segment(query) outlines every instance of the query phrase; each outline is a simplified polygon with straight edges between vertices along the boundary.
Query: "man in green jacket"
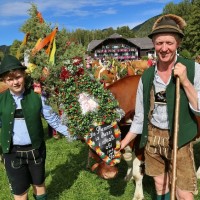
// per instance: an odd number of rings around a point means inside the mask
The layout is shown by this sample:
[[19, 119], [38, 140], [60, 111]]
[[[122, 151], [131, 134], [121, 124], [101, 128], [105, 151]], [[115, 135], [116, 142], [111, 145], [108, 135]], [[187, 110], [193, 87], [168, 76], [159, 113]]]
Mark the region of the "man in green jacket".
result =
[[136, 102], [135, 115], [129, 131], [127, 135], [121, 142], [121, 149], [125, 148], [129, 142], [135, 138], [138, 134], [142, 134], [141, 138], [140, 147], [145, 147], [145, 173], [154, 178], [157, 200], [170, 200], [170, 186], [172, 171], [172, 153], [174, 126], [176, 77], [179, 77], [181, 86], [180, 91], [180, 113], [178, 137], [177, 167], [176, 196], [177, 200], [194, 200], [194, 194], [198, 193], [192, 142], [197, 134], [197, 124], [195, 118], [195, 114], [200, 116], [200, 65], [191, 60], [185, 59], [177, 56], [177, 51], [184, 35], [183, 31], [186, 24], [182, 18], [176, 15], [169, 14], [164, 15], [157, 19], [153, 26], [151, 34], [149, 36], [154, 44], [157, 60], [155, 65], [145, 71], [140, 80], [137, 93]]
[[27, 87], [26, 81], [26, 67], [22, 65], [18, 59], [10, 55], [6, 55], [2, 61], [0, 68], [0, 77], [7, 86], [7, 90], [0, 94], [0, 111], [1, 133], [1, 144], [3, 155], [6, 172], [11, 186], [11, 191], [13, 194], [15, 200], [28, 200], [28, 190], [31, 184], [33, 187], [33, 195], [36, 200], [46, 200], [47, 198], [45, 183], [45, 168], [46, 150], [44, 138], [44, 134], [41, 117], [42, 116], [44, 117], [50, 126], [70, 139], [70, 135], [65, 125], [62, 125], [59, 117], [46, 102], [45, 97], [36, 93], [32, 89]]

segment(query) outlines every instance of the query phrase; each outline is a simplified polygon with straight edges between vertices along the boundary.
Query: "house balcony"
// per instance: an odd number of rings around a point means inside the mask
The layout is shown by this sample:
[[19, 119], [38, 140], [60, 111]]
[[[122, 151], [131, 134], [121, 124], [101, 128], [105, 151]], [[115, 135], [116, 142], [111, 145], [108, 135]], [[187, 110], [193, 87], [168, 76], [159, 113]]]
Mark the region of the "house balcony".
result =
[[[108, 57], [113, 58], [119, 60], [134, 60], [138, 59], [138, 57], [134, 55], [135, 56], [131, 55], [127, 55], [125, 56], [110, 56]], [[97, 55], [93, 57], [96, 59], [102, 59], [106, 57], [103, 55]]]
[[122, 48], [120, 49], [106, 49], [96, 50], [95, 53], [111, 53], [126, 52], [133, 52], [138, 51], [134, 48]]

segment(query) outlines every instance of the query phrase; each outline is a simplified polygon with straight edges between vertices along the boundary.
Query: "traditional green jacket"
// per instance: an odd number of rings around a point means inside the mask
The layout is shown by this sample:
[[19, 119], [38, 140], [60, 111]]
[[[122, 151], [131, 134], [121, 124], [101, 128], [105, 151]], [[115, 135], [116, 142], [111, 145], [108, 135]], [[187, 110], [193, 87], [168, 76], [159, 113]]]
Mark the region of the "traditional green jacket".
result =
[[[188, 101], [187, 97], [183, 88], [181, 86], [180, 91], [180, 111], [179, 120], [178, 143], [178, 147], [180, 147], [192, 140], [196, 135], [197, 133], [197, 124], [194, 115], [189, 107]], [[143, 88], [144, 115], [143, 131], [140, 144], [140, 147], [144, 147], [146, 145], [148, 132], [148, 125], [149, 121], [148, 117], [150, 110], [150, 92], [152, 88], [153, 84], [154, 77], [155, 71], [155, 67], [151, 67], [144, 72], [142, 76]], [[168, 116], [170, 131], [169, 129], [170, 134], [170, 138], [171, 136], [173, 139], [174, 127], [175, 104], [176, 98], [176, 79], [172, 76], [171, 80], [166, 89], [167, 107]], [[195, 62], [181, 57], [177, 57], [177, 62], [179, 62], [185, 65], [187, 69], [187, 74], [190, 81], [193, 85], [194, 80], [195, 66]]]
[[[22, 110], [30, 137], [33, 147], [34, 148], [39, 148], [41, 144], [44, 139], [44, 134], [42, 122], [41, 117], [41, 112], [42, 104], [40, 96], [37, 94], [32, 90], [26, 90], [24, 93], [24, 97], [21, 101]], [[1, 144], [3, 153], [7, 153], [9, 152], [12, 141], [13, 127], [14, 122], [15, 104], [14, 100], [11, 95], [9, 90], [6, 90], [4, 93], [0, 94], [0, 121], [2, 122], [1, 133]]]

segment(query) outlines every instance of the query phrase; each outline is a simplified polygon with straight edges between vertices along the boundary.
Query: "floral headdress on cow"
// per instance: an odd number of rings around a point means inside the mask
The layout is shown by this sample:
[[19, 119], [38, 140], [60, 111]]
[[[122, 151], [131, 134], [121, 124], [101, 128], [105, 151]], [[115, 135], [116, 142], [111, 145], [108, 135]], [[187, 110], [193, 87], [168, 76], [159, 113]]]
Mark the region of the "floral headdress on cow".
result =
[[[115, 120], [119, 120], [123, 117], [124, 113], [119, 107], [119, 103], [114, 97], [109, 90], [106, 90], [102, 84], [93, 77], [93, 75], [88, 72], [84, 65], [83, 59], [80, 57], [75, 57], [70, 59], [63, 61], [63, 66], [58, 70], [53, 69], [49, 71], [49, 75], [45, 81], [44, 89], [49, 95], [50, 93], [49, 100], [53, 105], [57, 104], [62, 114], [62, 118], [63, 122], [67, 125], [70, 132], [73, 136], [82, 136], [86, 141], [91, 148], [95, 150], [100, 157], [109, 165], [114, 165], [120, 161], [120, 153], [118, 152], [120, 148], [120, 131]], [[113, 127], [114, 133], [113, 132], [116, 141], [114, 157], [110, 157], [105, 154], [101, 149], [97, 143], [93, 140], [91, 134], [93, 134], [95, 127], [102, 127], [106, 125], [104, 124], [109, 124]], [[55, 77], [59, 77], [59, 79], [54, 85]]]
[[[108, 164], [113, 165], [119, 161], [120, 153], [114, 153], [119, 152], [120, 144], [120, 132], [118, 128], [116, 120], [120, 120], [123, 116], [123, 111], [119, 108], [119, 104], [110, 91], [105, 89], [101, 83], [95, 79], [93, 75], [86, 69], [85, 54], [85, 50], [76, 40], [67, 38], [66, 29], [58, 30], [57, 27], [52, 30], [44, 21], [41, 15], [34, 5], [30, 12], [32, 16], [22, 28], [26, 34], [18, 55], [20, 57], [24, 57], [24, 61], [26, 60], [28, 68], [28, 72], [34, 80], [34, 84], [35, 90], [40, 84], [43, 92], [48, 96], [47, 100], [51, 106], [60, 112], [63, 123], [67, 125], [70, 133], [74, 136], [82, 136], [91, 148], [96, 151], [103, 160]], [[103, 152], [99, 147], [99, 143], [95, 142], [90, 136], [95, 134], [96, 129], [99, 129], [97, 134], [101, 134], [101, 140], [106, 139], [101, 143], [106, 145], [110, 138], [103, 136], [104, 132], [101, 130], [108, 130], [107, 133], [112, 137], [113, 147], [109, 152], [112, 150], [112, 156], [110, 157]]]

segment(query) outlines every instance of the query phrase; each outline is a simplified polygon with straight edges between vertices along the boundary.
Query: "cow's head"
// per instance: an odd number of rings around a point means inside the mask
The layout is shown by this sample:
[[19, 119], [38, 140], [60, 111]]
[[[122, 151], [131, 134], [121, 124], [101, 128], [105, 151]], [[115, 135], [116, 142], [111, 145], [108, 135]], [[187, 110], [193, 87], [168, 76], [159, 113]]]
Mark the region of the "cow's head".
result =
[[93, 158], [96, 162], [91, 168], [92, 171], [95, 171], [98, 175], [99, 176], [104, 179], [111, 179], [116, 177], [118, 173], [118, 168], [115, 166], [111, 166], [107, 164], [103, 161], [101, 159], [92, 149], [89, 149], [89, 158]]

